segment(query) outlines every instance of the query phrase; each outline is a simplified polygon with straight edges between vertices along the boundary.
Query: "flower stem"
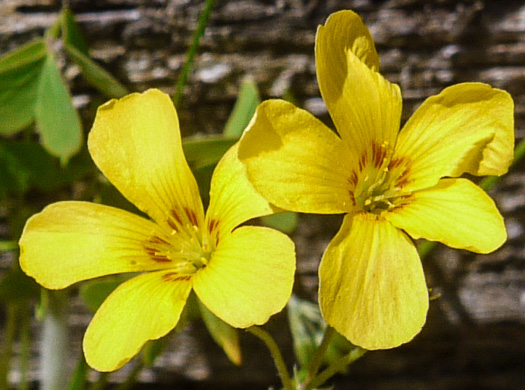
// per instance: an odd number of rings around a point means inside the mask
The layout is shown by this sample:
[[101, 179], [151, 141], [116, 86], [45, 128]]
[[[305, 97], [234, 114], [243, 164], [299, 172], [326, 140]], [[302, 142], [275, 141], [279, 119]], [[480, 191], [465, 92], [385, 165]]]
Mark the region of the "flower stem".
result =
[[327, 326], [325, 330], [323, 338], [321, 343], [315, 352], [311, 361], [309, 367], [306, 379], [301, 385], [301, 389], [306, 389], [312, 381], [316, 376], [322, 363], [326, 353], [336, 331], [331, 327]]
[[252, 334], [260, 339], [265, 343], [271, 354], [285, 390], [292, 390], [294, 389], [285, 363], [281, 353], [277, 344], [273, 338], [268, 332], [261, 328], [256, 326], [253, 326], [247, 329]]
[[334, 375], [342, 371], [345, 367], [349, 365], [358, 359], [366, 353], [366, 350], [356, 347], [350, 352], [342, 358], [336, 362], [331, 365], [323, 371], [308, 384], [305, 388], [305, 390], [309, 390], [317, 388], [322, 385]]
[[197, 29], [194, 33], [192, 42], [186, 54], [186, 60], [180, 73], [177, 81], [175, 93], [173, 97], [174, 106], [178, 107], [182, 96], [183, 90], [187, 82], [191, 68], [193, 64], [195, 55], [197, 51], [200, 41], [204, 33], [212, 8], [214, 4], [214, 0], [206, 0], [204, 8], [199, 18]]

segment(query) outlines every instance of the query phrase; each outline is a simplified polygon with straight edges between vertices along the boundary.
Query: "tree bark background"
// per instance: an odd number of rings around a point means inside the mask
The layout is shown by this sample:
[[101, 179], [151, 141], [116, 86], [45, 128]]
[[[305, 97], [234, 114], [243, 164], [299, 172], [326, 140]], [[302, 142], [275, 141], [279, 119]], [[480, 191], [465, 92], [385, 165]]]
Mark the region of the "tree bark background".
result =
[[[401, 85], [404, 101], [404, 120], [427, 97], [452, 84], [468, 81], [480, 81], [508, 91], [514, 97], [516, 134], [519, 140], [525, 136], [525, 4], [519, 0], [426, 1], [422, 0], [227, 0], [216, 2], [179, 110], [182, 135], [220, 133], [233, 106], [241, 80], [249, 76], [256, 81], [264, 98], [292, 95], [298, 104], [330, 124], [326, 108], [320, 97], [315, 76], [314, 41], [317, 25], [324, 23], [329, 14], [340, 9], [351, 9], [359, 13], [372, 32], [381, 58], [382, 72], [391, 81]], [[521, 163], [490, 192], [506, 219], [509, 242], [495, 253], [483, 256], [441, 247], [424, 261], [428, 284], [440, 298], [432, 301], [426, 327], [414, 341], [395, 350], [370, 353], [352, 367], [349, 375], [336, 378], [334, 388], [389, 389], [524, 389], [525, 374], [525, 163]], [[172, 93], [204, 1], [176, 0], [71, 0], [69, 4], [88, 39], [92, 56], [133, 92], [157, 87]], [[162, 384], [192, 388], [265, 388], [278, 382], [270, 357], [259, 342], [248, 335], [243, 335], [244, 366], [234, 368], [197, 323], [176, 338], [156, 367], [143, 373], [141, 380], [146, 388], [158, 388]], [[62, 3], [54, 0], [0, 0], [0, 55], [38, 36], [55, 22]], [[303, 215], [294, 237], [298, 252], [298, 295], [316, 300], [317, 266], [323, 250], [339, 226], [340, 218]], [[95, 107], [105, 100], [85, 83], [74, 65], [65, 61], [64, 67], [87, 130], [91, 126]], [[77, 352], [84, 329], [91, 317], [76, 303], [71, 318], [76, 337], [73, 349]], [[268, 325], [290, 352], [291, 340], [278, 317]], [[33, 376], [38, 379], [38, 362], [35, 357]]]

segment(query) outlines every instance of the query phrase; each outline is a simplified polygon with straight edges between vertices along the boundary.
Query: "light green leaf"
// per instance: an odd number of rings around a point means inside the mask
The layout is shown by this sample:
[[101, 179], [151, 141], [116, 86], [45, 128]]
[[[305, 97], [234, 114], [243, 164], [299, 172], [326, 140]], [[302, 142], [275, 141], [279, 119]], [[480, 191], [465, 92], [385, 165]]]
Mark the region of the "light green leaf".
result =
[[209, 332], [212, 337], [216, 342], [224, 351], [232, 363], [239, 366], [242, 362], [242, 355], [239, 340], [238, 331], [217, 317], [202, 304], [199, 299], [199, 306], [203, 321]]
[[200, 169], [204, 167], [216, 165], [229, 148], [238, 141], [231, 138], [226, 138], [222, 136], [208, 136], [204, 137], [195, 137], [185, 138], [183, 141], [183, 147], [186, 158], [192, 170]]
[[73, 14], [70, 9], [66, 7], [61, 12], [60, 19], [64, 45], [69, 46], [74, 48], [85, 55], [89, 55], [89, 49], [83, 34], [80, 28], [77, 23]]
[[41, 71], [47, 54], [47, 48], [43, 40], [39, 39], [23, 46], [0, 59], [0, 134], [9, 135], [17, 132], [30, 125], [34, 120], [34, 110]]
[[42, 71], [38, 92], [37, 102], [35, 110], [37, 127], [41, 135], [41, 141], [43, 145], [51, 154], [60, 158], [61, 162], [65, 165], [70, 158], [79, 151], [82, 144], [82, 128], [79, 116], [72, 103], [72, 100], [67, 87], [59, 72], [54, 58], [52, 54], [48, 52]]
[[224, 129], [223, 134], [225, 137], [239, 138], [244, 130], [246, 128], [255, 112], [257, 106], [260, 102], [260, 95], [256, 84], [253, 80], [247, 79], [242, 84], [236, 102]]
[[125, 281], [129, 279], [129, 276], [117, 275], [94, 280], [87, 281], [82, 284], [79, 291], [80, 297], [88, 309], [93, 312], [96, 312], [105, 299], [121, 284]]
[[47, 48], [43, 39], [38, 39], [24, 45], [19, 48], [8, 53], [0, 59], [0, 75], [10, 71], [39, 61], [45, 59], [47, 52]]
[[216, 165], [229, 148], [237, 142], [237, 139], [227, 138], [220, 136], [197, 136], [183, 139], [182, 143], [186, 159], [196, 178], [201, 196], [205, 203], [209, 200], [210, 183], [213, 171]]
[[65, 8], [62, 12], [61, 18], [63, 35], [64, 47], [66, 52], [71, 58], [80, 68], [86, 80], [103, 94], [110, 98], [118, 98], [122, 97], [128, 93], [127, 89], [115, 78], [92, 60], [89, 55], [89, 50], [83, 35], [72, 13], [69, 9]]
[[298, 226], [298, 222], [299, 218], [297, 213], [291, 212], [284, 212], [280, 213], [261, 217], [261, 221], [263, 225], [276, 229], [286, 234], [292, 234]]
[[65, 47], [65, 51], [80, 68], [87, 82], [96, 88], [102, 93], [111, 98], [119, 98], [129, 93], [127, 89], [116, 79], [109, 73], [93, 61], [90, 57], [74, 47], [66, 44]]

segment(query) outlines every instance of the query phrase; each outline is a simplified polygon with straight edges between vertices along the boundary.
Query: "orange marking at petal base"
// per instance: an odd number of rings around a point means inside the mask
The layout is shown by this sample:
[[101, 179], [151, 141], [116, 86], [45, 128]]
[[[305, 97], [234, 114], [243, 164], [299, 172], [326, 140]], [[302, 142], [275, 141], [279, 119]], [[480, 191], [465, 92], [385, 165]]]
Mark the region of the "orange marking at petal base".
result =
[[196, 213], [193, 210], [186, 207], [185, 206], [184, 210], [189, 220], [194, 226], [198, 226], [198, 222]]
[[154, 236], [149, 239], [149, 241], [150, 243], [155, 244], [160, 244], [169, 245], [169, 243], [163, 239], [157, 236]]
[[191, 278], [192, 277], [188, 275], [182, 276], [175, 272], [171, 272], [171, 273], [164, 274], [161, 279], [167, 282], [184, 281], [189, 281]]
[[209, 225], [208, 229], [211, 234], [219, 225], [219, 221], [214, 219], [212, 219], [209, 221]]

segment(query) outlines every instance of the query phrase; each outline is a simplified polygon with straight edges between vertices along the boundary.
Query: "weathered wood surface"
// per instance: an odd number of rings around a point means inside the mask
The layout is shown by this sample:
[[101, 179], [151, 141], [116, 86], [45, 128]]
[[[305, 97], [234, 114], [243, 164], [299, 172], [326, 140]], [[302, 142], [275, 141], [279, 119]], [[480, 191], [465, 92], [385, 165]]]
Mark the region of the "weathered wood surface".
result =
[[[313, 47], [316, 28], [332, 11], [351, 8], [361, 14], [374, 36], [382, 62], [382, 71], [388, 79], [402, 85], [405, 118], [427, 97], [454, 83], [466, 81], [482, 81], [511, 92], [516, 104], [516, 134], [519, 139], [525, 137], [525, 4], [521, 1], [475, 0], [471, 1], [371, 0], [338, 1], [334, 0], [232, 0], [217, 2], [180, 110], [181, 126], [184, 134], [220, 132], [233, 105], [240, 81], [251, 76], [259, 84], [263, 97], [278, 97], [290, 90], [298, 103], [329, 123], [329, 119], [316, 85]], [[426, 327], [414, 342], [395, 350], [371, 353], [355, 366], [348, 377], [338, 378], [335, 388], [390, 389], [522, 389], [525, 384], [525, 165], [521, 163], [491, 192], [506, 219], [510, 242], [494, 254], [482, 256], [440, 248], [424, 261], [428, 283], [441, 298], [432, 302]], [[159, 87], [171, 93], [202, 6], [203, 1], [71, 0], [70, 4], [88, 38], [93, 56], [132, 90]], [[278, 382], [269, 357], [257, 340], [244, 334], [245, 365], [239, 369], [232, 366], [197, 325], [175, 339], [172, 346], [159, 362], [159, 367], [148, 371], [140, 378], [146, 383], [184, 384], [189, 388], [261, 388]], [[37, 36], [54, 23], [61, 4], [52, 0], [2, 0], [0, 4], [0, 54]], [[322, 251], [337, 229], [340, 217], [302, 216], [303, 224], [294, 236], [298, 249], [298, 293], [315, 300], [316, 268]], [[75, 66], [64, 64], [88, 129], [93, 117], [91, 101], [100, 102], [100, 97], [82, 81]], [[75, 305], [72, 316], [75, 332], [74, 350], [79, 350], [79, 341], [89, 317], [81, 307]], [[290, 346], [289, 336], [281, 331], [281, 341]], [[38, 378], [36, 359], [34, 377]]]

